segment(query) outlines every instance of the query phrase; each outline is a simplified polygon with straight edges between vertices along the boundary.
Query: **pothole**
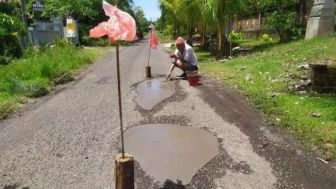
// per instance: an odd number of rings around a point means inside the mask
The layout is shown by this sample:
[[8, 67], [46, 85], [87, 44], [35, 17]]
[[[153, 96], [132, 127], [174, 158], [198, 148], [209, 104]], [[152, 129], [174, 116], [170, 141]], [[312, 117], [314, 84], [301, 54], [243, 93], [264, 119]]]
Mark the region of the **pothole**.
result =
[[168, 180], [179, 181], [185, 185], [191, 182], [192, 177], [196, 174], [196, 172], [200, 169], [219, 153], [217, 138], [210, 133], [201, 129], [190, 127], [184, 127], [175, 125], [163, 124], [149, 124], [130, 128], [125, 133], [125, 147], [129, 153], [133, 155], [143, 169], [145, 171], [159, 182], [164, 182]]
[[165, 99], [171, 97], [175, 92], [175, 83], [171, 82], [166, 82], [162, 81], [159, 79], [153, 79], [151, 80], [147, 80], [139, 84], [137, 88], [138, 95], [135, 99], [135, 102], [142, 108], [146, 110], [150, 110], [154, 108], [155, 106], [156, 105]]

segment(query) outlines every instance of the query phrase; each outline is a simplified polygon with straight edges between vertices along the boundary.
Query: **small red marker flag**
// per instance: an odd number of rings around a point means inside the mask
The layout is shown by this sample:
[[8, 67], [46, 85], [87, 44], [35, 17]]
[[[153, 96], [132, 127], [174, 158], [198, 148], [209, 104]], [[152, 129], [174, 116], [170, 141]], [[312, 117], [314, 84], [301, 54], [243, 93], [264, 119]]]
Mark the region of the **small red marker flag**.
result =
[[150, 44], [151, 48], [155, 49], [157, 47], [158, 43], [158, 39], [155, 31], [153, 30], [150, 37]]

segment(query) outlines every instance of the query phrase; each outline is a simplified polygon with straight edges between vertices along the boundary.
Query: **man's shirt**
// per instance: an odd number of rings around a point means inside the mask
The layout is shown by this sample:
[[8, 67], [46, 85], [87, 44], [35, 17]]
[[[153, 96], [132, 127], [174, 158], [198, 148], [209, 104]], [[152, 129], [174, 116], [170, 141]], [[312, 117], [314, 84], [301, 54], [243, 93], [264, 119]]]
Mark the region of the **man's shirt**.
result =
[[177, 49], [176, 48], [175, 55], [178, 56], [180, 58], [181, 58], [185, 61], [186, 61], [191, 64], [195, 66], [197, 66], [197, 58], [191, 46], [187, 44], [185, 44], [185, 48], [184, 48], [183, 52], [182, 52]]

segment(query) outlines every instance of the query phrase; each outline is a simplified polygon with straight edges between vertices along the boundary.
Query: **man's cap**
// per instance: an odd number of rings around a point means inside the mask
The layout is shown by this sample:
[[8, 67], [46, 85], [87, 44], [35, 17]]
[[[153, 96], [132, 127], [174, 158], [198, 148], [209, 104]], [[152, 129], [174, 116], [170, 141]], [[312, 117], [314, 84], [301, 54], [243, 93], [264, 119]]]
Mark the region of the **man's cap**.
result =
[[181, 37], [179, 37], [177, 38], [175, 43], [177, 44], [175, 45], [184, 44], [185, 43], [184, 39]]

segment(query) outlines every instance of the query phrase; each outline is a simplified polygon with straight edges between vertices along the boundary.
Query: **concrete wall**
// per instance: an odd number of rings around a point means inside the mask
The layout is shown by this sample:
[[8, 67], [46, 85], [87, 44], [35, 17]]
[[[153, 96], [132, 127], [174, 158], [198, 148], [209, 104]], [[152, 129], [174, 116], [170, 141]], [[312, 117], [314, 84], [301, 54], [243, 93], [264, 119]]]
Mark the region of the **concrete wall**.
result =
[[35, 45], [39, 45], [43, 43], [51, 43], [57, 38], [63, 38], [64, 36], [64, 28], [62, 20], [58, 18], [57, 18], [50, 22], [34, 22], [29, 28], [29, 40], [31, 44]]
[[[63, 21], [59, 18], [55, 18], [50, 22], [34, 22], [29, 28], [29, 32], [28, 36], [29, 38], [29, 42], [34, 45], [38, 45], [46, 43], [52, 43], [55, 39], [59, 38], [63, 38], [67, 37], [67, 29], [68, 28], [63, 25]], [[79, 43], [78, 26], [77, 21], [73, 21], [75, 22], [75, 28], [76, 26], [74, 37], [69, 37], [69, 39], [73, 41], [77, 45], [79, 45]]]

